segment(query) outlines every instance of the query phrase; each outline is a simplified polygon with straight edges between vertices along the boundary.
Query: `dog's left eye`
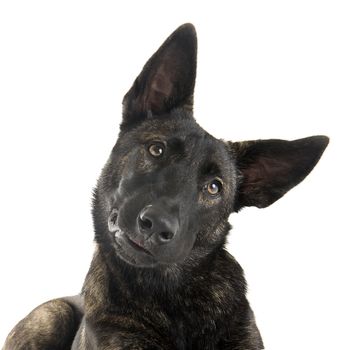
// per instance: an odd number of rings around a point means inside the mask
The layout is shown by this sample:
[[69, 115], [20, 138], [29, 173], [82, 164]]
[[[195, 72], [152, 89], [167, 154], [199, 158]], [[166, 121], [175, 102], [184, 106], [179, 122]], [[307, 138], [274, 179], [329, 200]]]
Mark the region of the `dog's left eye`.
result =
[[223, 184], [221, 180], [217, 178], [218, 179], [215, 179], [209, 183], [204, 186], [205, 190], [212, 196], [214, 196], [218, 194], [222, 191]]
[[163, 155], [164, 151], [165, 148], [163, 144], [159, 143], [154, 143], [150, 145], [148, 149], [149, 153], [154, 157], [159, 157]]

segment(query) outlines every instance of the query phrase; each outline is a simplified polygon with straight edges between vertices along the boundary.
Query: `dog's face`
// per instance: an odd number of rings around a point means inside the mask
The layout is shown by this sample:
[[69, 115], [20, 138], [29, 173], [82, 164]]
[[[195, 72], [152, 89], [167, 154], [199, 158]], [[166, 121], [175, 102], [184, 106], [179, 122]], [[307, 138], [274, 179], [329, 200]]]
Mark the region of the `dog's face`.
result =
[[158, 117], [143, 123], [131, 131], [127, 132], [121, 136], [114, 150], [111, 164], [119, 164], [111, 167], [114, 171], [111, 180], [119, 179], [110, 188], [111, 197], [110, 202], [109, 231], [114, 235], [117, 252], [120, 256], [131, 263], [145, 265], [161, 263], [166, 264], [183, 261], [189, 254], [198, 236], [207, 236], [217, 228], [223, 220], [227, 220], [233, 205], [236, 185], [236, 172], [225, 143], [212, 137], [198, 126], [193, 119], [183, 114], [177, 115], [176, 112], [166, 117], [166, 122]]
[[224, 243], [228, 228], [228, 218], [231, 212], [236, 211], [245, 206], [265, 207], [273, 203], [304, 178], [316, 164], [329, 141], [326, 137], [316, 136], [294, 141], [272, 140], [240, 142], [225, 142], [210, 135], [197, 124], [192, 115], [192, 106], [196, 67], [196, 35], [192, 25], [187, 24], [176, 30], [166, 41], [147, 63], [123, 101], [124, 109], [120, 136], [104, 169], [95, 193], [94, 214], [97, 241], [106, 245], [127, 263], [141, 267], [153, 267], [183, 263], [207, 254]]

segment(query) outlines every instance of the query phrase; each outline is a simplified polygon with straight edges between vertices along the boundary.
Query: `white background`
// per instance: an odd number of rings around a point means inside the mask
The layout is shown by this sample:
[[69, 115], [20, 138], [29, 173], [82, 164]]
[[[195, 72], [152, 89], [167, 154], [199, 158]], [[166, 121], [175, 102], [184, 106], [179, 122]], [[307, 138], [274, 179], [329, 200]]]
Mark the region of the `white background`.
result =
[[349, 349], [349, 294], [349, 158], [348, 121], [350, 114], [350, 43], [349, 8], [345, 1], [178, 1], [1, 1], [0, 6], [0, 216], [0, 272], [1, 276], [0, 319], [0, 345], [15, 323], [37, 305], [51, 298], [79, 293], [93, 252], [93, 232], [90, 214], [91, 192], [100, 171], [116, 139], [121, 116], [121, 99], [148, 58], [171, 32], [184, 22], [196, 24], [199, 41], [198, 74], [195, 95], [195, 115], [199, 123], [216, 137], [235, 140], [266, 138], [293, 139], [318, 134], [330, 135], [331, 142], [319, 164], [305, 181], [268, 209], [262, 210], [248, 208], [230, 218], [234, 228], [229, 239], [229, 250], [245, 268], [250, 298], [267, 350]]

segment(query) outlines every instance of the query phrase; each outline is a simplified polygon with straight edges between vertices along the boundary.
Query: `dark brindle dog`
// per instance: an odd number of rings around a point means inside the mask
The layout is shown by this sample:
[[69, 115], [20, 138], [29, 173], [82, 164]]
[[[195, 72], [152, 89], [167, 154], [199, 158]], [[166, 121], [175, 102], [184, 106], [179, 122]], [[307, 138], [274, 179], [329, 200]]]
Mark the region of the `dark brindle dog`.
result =
[[103, 171], [94, 194], [93, 214], [97, 247], [81, 296], [50, 301], [38, 307], [17, 325], [8, 337], [4, 349], [8, 350], [29, 349], [204, 349], [257, 350], [264, 347], [246, 296], [246, 284], [241, 267], [225, 249], [225, 241], [230, 228], [228, 216], [246, 206], [267, 207], [304, 179], [317, 163], [328, 143], [326, 136], [315, 136], [293, 141], [275, 140], [263, 140], [242, 142], [225, 142], [210, 135], [195, 122], [192, 113], [193, 95], [196, 71], [196, 36], [194, 27], [187, 23], [173, 33], [147, 63], [123, 101], [123, 119], [118, 140]]

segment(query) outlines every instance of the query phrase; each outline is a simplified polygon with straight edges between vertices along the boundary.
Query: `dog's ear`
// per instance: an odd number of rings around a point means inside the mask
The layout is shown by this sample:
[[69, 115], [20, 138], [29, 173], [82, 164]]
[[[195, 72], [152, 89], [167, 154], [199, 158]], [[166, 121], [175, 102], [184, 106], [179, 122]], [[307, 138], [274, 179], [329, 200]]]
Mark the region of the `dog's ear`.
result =
[[192, 111], [193, 101], [193, 95], [196, 72], [197, 42], [195, 27], [191, 24], [184, 24], [177, 29], [163, 44], [151, 58], [147, 62], [131, 88], [125, 96], [123, 102], [123, 121], [121, 125], [121, 129], [131, 126], [144, 118], [148, 115], [160, 115], [168, 112], [174, 108], [182, 107], [188, 110]]
[[245, 206], [255, 206], [259, 208], [267, 207], [283, 196], [287, 192], [303, 180], [311, 171], [317, 163], [328, 144], [329, 140], [327, 136], [314, 136], [292, 141], [278, 140], [259, 140], [233, 143], [229, 141], [229, 146], [235, 161], [240, 179], [235, 200], [234, 210], [237, 211]]

